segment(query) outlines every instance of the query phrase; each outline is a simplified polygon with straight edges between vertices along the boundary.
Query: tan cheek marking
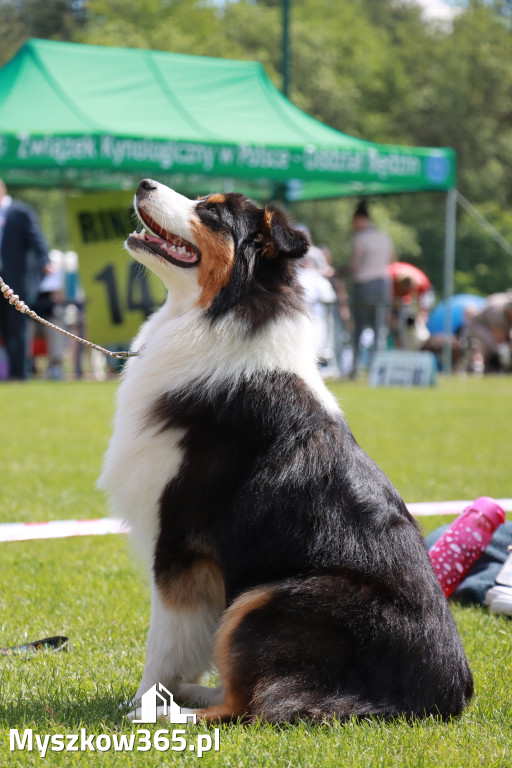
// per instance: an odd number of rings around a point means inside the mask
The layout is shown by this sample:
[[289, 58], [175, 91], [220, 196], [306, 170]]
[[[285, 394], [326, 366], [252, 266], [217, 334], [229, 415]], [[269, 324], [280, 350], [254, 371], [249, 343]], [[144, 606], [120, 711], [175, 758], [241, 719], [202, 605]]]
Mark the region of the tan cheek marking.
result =
[[233, 241], [221, 233], [212, 232], [194, 216], [190, 225], [195, 241], [201, 253], [201, 261], [198, 268], [198, 283], [202, 290], [198, 302], [201, 306], [208, 307], [220, 291], [229, 281], [235, 257]]
[[209, 204], [210, 203], [217, 203], [221, 204], [225, 203], [226, 199], [226, 195], [221, 193], [216, 193], [218, 194], [213, 194], [209, 196], [207, 200]]
[[174, 609], [182, 609], [193, 608], [204, 602], [210, 605], [217, 605], [221, 611], [225, 605], [225, 590], [223, 577], [217, 563], [208, 557], [197, 557], [189, 567], [178, 572], [174, 572], [169, 578], [163, 578], [157, 583], [162, 599], [167, 606]]
[[273, 212], [265, 208], [263, 219], [263, 231], [261, 235], [261, 239], [263, 247], [262, 252], [263, 257], [269, 258], [271, 259], [276, 257], [278, 253], [275, 243], [272, 237], [272, 222]]

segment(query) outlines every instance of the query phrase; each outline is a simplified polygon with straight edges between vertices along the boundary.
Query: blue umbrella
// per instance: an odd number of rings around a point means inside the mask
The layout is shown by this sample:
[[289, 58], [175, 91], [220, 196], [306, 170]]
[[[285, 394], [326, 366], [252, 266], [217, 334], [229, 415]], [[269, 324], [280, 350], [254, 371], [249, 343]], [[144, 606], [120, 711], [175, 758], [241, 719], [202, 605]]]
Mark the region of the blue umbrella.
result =
[[[450, 301], [451, 307], [451, 333], [457, 333], [464, 324], [465, 320], [464, 314], [467, 307], [472, 307], [478, 310], [482, 309], [486, 304], [486, 299], [480, 296], [469, 294], [457, 294], [452, 297]], [[431, 334], [443, 333], [444, 329], [444, 317], [446, 302], [443, 301], [437, 305], [430, 315], [427, 323], [427, 327]]]

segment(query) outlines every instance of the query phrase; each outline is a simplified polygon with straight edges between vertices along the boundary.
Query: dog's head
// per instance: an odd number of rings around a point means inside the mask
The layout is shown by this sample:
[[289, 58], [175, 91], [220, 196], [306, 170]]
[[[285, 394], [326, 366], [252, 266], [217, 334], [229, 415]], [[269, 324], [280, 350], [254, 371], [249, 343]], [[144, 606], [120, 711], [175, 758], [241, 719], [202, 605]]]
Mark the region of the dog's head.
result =
[[134, 203], [136, 212], [144, 227], [142, 231], [128, 236], [126, 247], [132, 255], [158, 275], [173, 294], [186, 292], [213, 320], [235, 309], [255, 327], [286, 306], [300, 302], [300, 290], [295, 282], [295, 268], [290, 261], [304, 255], [309, 246], [306, 236], [292, 227], [285, 214], [276, 207], [261, 208], [241, 194], [213, 194], [194, 202], [155, 181], [146, 179], [139, 184]]

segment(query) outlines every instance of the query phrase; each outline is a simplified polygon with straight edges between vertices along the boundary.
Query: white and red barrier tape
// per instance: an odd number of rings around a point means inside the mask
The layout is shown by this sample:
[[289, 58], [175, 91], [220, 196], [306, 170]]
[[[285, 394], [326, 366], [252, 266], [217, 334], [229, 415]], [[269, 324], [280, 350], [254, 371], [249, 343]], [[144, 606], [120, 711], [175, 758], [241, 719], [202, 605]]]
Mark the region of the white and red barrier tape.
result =
[[[447, 501], [435, 502], [423, 502], [406, 504], [410, 512], [413, 516], [456, 515], [462, 513], [464, 509], [473, 503], [474, 499], [468, 500]], [[495, 499], [505, 512], [512, 512], [512, 498]]]
[[[0, 542], [61, 538], [80, 536], [129, 533], [130, 529], [128, 525], [119, 519], [111, 518], [101, 518], [99, 519], [91, 519], [61, 520], [46, 522], [20, 523], [12, 523], [0, 524]], [[456, 515], [462, 512], [473, 500], [461, 500], [459, 501], [429, 502], [411, 503], [407, 505], [410, 512], [416, 516]], [[500, 506], [507, 512], [512, 512], [512, 498], [496, 499]]]
[[59, 520], [49, 522], [15, 523], [0, 524], [0, 542], [60, 538], [80, 536], [128, 533], [130, 529], [123, 521], [112, 518]]

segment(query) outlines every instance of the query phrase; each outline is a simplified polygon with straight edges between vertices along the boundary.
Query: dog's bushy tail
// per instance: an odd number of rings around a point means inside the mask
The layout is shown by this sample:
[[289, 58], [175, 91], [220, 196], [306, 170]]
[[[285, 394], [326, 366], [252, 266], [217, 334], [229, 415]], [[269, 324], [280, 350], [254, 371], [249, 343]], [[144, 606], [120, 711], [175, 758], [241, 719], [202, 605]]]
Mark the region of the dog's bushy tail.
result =
[[256, 719], [273, 723], [292, 723], [301, 720], [317, 722], [336, 720], [343, 723], [352, 717], [360, 718], [371, 717], [388, 720], [398, 718], [412, 719], [433, 716], [444, 720], [460, 714], [473, 694], [473, 682], [469, 679], [465, 690], [457, 691], [449, 702], [445, 702], [446, 706], [445, 711], [440, 711], [436, 705], [427, 710], [411, 708], [405, 709], [398, 702], [391, 699], [376, 701], [367, 700], [355, 694], [335, 694], [318, 691], [301, 691], [299, 682], [278, 680], [266, 688], [257, 692], [251, 704], [251, 716]]

